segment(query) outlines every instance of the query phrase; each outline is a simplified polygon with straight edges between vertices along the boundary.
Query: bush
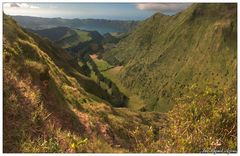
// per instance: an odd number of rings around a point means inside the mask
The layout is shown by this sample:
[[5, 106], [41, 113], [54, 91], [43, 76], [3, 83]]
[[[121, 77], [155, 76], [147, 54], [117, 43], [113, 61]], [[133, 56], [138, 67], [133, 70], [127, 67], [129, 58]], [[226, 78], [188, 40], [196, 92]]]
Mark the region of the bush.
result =
[[228, 89], [223, 91], [213, 87], [208, 87], [202, 92], [199, 91], [197, 85], [192, 85], [189, 89], [188, 94], [176, 99], [176, 104], [172, 110], [167, 113], [167, 121], [156, 135], [151, 126], [146, 129], [137, 127], [134, 131], [130, 132], [131, 135], [134, 139], [134, 152], [149, 152], [194, 153], [206, 152], [210, 153], [218, 151], [219, 152], [225, 153], [237, 151], [237, 112], [236, 89]]
[[172, 152], [212, 152], [216, 150], [223, 152], [233, 151], [237, 151], [237, 114], [236, 89], [230, 89], [223, 91], [219, 90], [215, 88], [208, 87], [204, 92], [200, 92], [193, 86], [190, 90], [188, 95], [183, 96], [183, 97], [175, 100], [177, 104], [172, 111], [168, 113], [169, 120], [168, 127], [164, 128], [162, 132], [163, 132], [167, 141], [165, 146], [168, 147], [167, 151]]
[[158, 152], [157, 148], [158, 146], [157, 142], [155, 137], [156, 137], [154, 133], [153, 132], [153, 128], [154, 127], [150, 126], [146, 128], [135, 127], [137, 128], [129, 133], [134, 140], [133, 147], [133, 151], [138, 153], [141, 152], [145, 153], [154, 152]]

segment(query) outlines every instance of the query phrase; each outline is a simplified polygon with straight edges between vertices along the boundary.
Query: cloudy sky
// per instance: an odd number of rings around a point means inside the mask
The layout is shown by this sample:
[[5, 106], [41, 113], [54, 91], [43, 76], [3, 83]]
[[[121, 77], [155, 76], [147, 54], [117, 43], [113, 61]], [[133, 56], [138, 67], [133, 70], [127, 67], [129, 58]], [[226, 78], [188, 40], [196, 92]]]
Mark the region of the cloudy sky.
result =
[[156, 12], [160, 12], [168, 15], [172, 15], [187, 8], [192, 4], [186, 3], [147, 3], [143, 4], [129, 3], [4, 3], [3, 6], [4, 13], [11, 15], [23, 15], [28, 16], [47, 17], [51, 17], [74, 18], [94, 18], [109, 19], [132, 20], [140, 20], [145, 19], [150, 16]]

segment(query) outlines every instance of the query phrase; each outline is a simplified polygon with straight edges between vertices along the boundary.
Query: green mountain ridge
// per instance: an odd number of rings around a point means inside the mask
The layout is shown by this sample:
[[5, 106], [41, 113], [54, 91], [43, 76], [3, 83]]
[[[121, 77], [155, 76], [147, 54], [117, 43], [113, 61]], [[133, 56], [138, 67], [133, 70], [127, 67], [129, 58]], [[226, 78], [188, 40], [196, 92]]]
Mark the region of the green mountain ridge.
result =
[[76, 56], [80, 56], [85, 55], [85, 53], [103, 50], [103, 46], [102, 43], [104, 39], [104, 37], [96, 31], [88, 31], [77, 29], [70, 28], [66, 27], [56, 27], [54, 28], [38, 30], [29, 30], [32, 32], [36, 33], [36, 34], [47, 38], [53, 42], [60, 47], [70, 52], [74, 55]]
[[76, 19], [78, 18], [73, 19], [53, 18], [32, 17], [30, 16], [13, 16], [13, 17], [22, 27], [36, 30], [47, 29], [55, 27], [63, 27], [78, 28], [86, 30], [94, 31], [98, 31], [102, 34], [110, 32], [127, 32], [133, 29], [138, 23], [138, 21], [127, 21], [115, 20], [95, 19]]
[[184, 11], [173, 16], [168, 16], [158, 13], [143, 22], [124, 39], [117, 44], [116, 48], [104, 53], [103, 58], [113, 64], [125, 66], [121, 71], [120, 77], [122, 84], [135, 93], [141, 96], [148, 104], [148, 110], [155, 110], [164, 112], [170, 110], [173, 106], [175, 102], [174, 97], [178, 97], [183, 95], [187, 92], [187, 88], [193, 84], [196, 84], [200, 90], [205, 88], [208, 85], [218, 86], [220, 88], [224, 88], [236, 80], [236, 64], [237, 50], [236, 41], [237, 37], [236, 34], [237, 30], [236, 21], [237, 14], [236, 4], [195, 4]]
[[[158, 127], [163, 115], [152, 112], [140, 114], [125, 108], [115, 108], [107, 101], [109, 97], [97, 84], [85, 75], [83, 70], [76, 60], [76, 59], [62, 49], [58, 48], [52, 42], [43, 39], [33, 33], [28, 32], [17, 25], [17, 23], [8, 16], [4, 15], [4, 33], [3, 38], [4, 44], [3, 53], [4, 67], [3, 71], [4, 79], [3, 89], [4, 95], [4, 146], [3, 148], [4, 152], [105, 152], [125, 152], [132, 148], [134, 141], [130, 134], [129, 128], [133, 130], [136, 126], [143, 128], [148, 128], [148, 121], [152, 121], [151, 126]], [[131, 117], [134, 121], [126, 119]]]
[[53, 42], [61, 48], [62, 48], [71, 53], [73, 56], [81, 58], [85, 56], [87, 54], [95, 53], [97, 52], [102, 53], [104, 50], [112, 47], [122, 39], [128, 35], [125, 33], [116, 33], [118, 32], [111, 33], [107, 33], [103, 35], [100, 34], [96, 31], [88, 31], [79, 29], [75, 29], [67, 27], [56, 27], [54, 28], [38, 30], [26, 29], [42, 37], [47, 38], [51, 41]]
[[[103, 54], [103, 58], [114, 64], [109, 64], [96, 54], [84, 56], [91, 60], [87, 62], [82, 61], [80, 56], [76, 57], [47, 39], [39, 36], [21, 27], [9, 16], [3, 14], [3, 153], [17, 153], [100, 153], [196, 153], [218, 151], [225, 153], [237, 152], [237, 132], [236, 47], [236, 4], [196, 4], [175, 16], [168, 16], [156, 14], [142, 23], [128, 35], [123, 37], [113, 49]], [[126, 98], [119, 92], [118, 85], [119, 81], [128, 89], [126, 93], [138, 93], [146, 102], [147, 107], [139, 111], [118, 106], [119, 99]], [[164, 103], [157, 104], [154, 99], [160, 97], [167, 101], [174, 98], [174, 103], [169, 103], [173, 109], [165, 113], [170, 107]], [[181, 87], [182, 94], [176, 95], [179, 90], [178, 85], [174, 85], [174, 79], [186, 87]], [[223, 85], [214, 85], [216, 81], [212, 80], [206, 83], [211, 78], [223, 81]], [[135, 98], [132, 102], [134, 107], [140, 101]], [[157, 95], [157, 88], [167, 90]], [[122, 37], [120, 33], [110, 34], [115, 37]], [[200, 78], [195, 81], [185, 81], [190, 78]], [[78, 47], [78, 50], [88, 49], [88, 47]], [[111, 81], [112, 75], [116, 81]], [[107, 86], [106, 90], [101, 86]], [[213, 12], [215, 16], [209, 15]]]

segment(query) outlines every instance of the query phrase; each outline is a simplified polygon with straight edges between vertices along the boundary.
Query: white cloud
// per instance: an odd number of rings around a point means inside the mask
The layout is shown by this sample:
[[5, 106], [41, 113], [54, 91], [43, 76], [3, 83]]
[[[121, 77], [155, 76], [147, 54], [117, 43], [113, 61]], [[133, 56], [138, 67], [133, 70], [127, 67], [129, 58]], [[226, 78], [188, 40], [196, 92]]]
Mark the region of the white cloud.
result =
[[3, 4], [4, 8], [25, 8], [36, 9], [40, 8], [38, 6], [30, 5], [26, 3], [5, 3]]
[[141, 10], [160, 11], [158, 12], [167, 13], [176, 13], [181, 11], [185, 9], [191, 5], [191, 3], [146, 3], [142, 4], [137, 4], [136, 7]]

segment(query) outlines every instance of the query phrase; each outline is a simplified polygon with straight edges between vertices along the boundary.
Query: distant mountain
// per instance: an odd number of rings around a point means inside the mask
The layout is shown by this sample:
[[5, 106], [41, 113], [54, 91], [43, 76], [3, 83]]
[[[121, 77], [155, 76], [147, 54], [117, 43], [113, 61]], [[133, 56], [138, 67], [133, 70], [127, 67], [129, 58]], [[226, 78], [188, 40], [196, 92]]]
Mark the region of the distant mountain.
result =
[[[90, 47], [94, 44], [96, 48], [94, 49], [92, 49], [92, 51], [96, 50], [101, 49], [102, 45], [101, 45], [103, 38], [103, 36], [96, 31], [88, 31], [77, 29], [70, 28], [66, 27], [56, 27], [54, 28], [38, 30], [29, 30], [43, 37], [45, 37], [54, 42], [54, 43], [60, 47], [76, 53], [80, 51], [82, 52], [86, 52], [85, 51], [83, 48], [73, 49], [72, 48], [82, 45]], [[91, 50], [90, 48], [89, 51]]]
[[175, 103], [175, 97], [179, 97], [188, 93], [188, 88], [195, 84], [200, 91], [207, 86], [211, 85], [222, 89], [236, 82], [237, 58], [237, 8], [236, 4], [194, 4], [186, 10], [173, 16], [169, 16], [157, 13], [137, 26], [127, 37], [117, 44], [116, 48], [112, 49], [104, 54], [104, 59], [113, 64], [118, 65], [123, 65], [120, 78], [123, 85], [146, 100], [148, 104], [148, 110], [167, 111], [171, 109]]
[[127, 32], [133, 29], [139, 22], [137, 21], [127, 21], [115, 20], [95, 19], [73, 19], [53, 18], [32, 17], [30, 16], [12, 16], [22, 27], [31, 29], [35, 30], [46, 29], [57, 27], [64, 27], [77, 28], [85, 30], [97, 31], [102, 34], [110, 32]]
[[28, 29], [28, 31], [32, 32], [41, 36], [42, 37], [46, 37], [60, 47], [72, 53], [73, 55], [81, 57], [85, 55], [87, 53], [94, 53], [98, 52], [102, 53], [106, 48], [112, 47], [122, 39], [127, 36], [127, 33], [113, 32], [115, 33], [107, 33], [103, 35], [102, 35], [96, 31], [90, 31], [65, 27], [56, 27], [52, 28], [39, 30], [36, 30]]

